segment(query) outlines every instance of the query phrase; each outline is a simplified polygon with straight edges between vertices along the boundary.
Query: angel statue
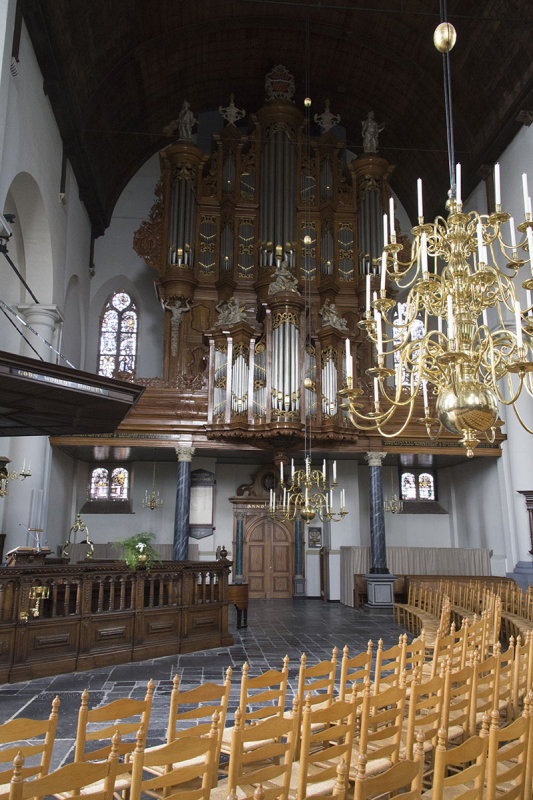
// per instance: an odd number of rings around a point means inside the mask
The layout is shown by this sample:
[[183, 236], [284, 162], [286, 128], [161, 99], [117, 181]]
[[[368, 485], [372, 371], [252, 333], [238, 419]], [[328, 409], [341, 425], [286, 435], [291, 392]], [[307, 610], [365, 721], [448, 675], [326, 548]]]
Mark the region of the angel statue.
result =
[[322, 308], [319, 312], [319, 315], [322, 316], [322, 327], [329, 325], [345, 333], [348, 333], [348, 329], [346, 320], [340, 316], [335, 304], [330, 302], [329, 300], [326, 300]]

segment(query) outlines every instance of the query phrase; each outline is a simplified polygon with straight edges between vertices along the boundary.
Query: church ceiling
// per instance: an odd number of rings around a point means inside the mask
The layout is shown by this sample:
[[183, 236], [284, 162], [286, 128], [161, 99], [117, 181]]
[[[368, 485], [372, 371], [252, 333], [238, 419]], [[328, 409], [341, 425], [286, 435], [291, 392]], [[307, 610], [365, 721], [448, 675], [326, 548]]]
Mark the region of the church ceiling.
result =
[[[396, 166], [390, 184], [413, 219], [416, 212], [416, 178], [423, 177], [426, 217], [442, 211], [448, 185], [441, 56], [433, 49], [432, 36], [439, 19], [439, 2], [432, 0], [223, 0], [21, 0], [24, 18], [34, 44], [48, 94], [96, 234], [101, 234], [109, 222], [116, 200], [130, 178], [150, 155], [173, 141], [162, 133], [187, 98], [195, 113], [218, 109], [234, 91], [237, 105], [253, 113], [264, 103], [264, 77], [274, 64], [282, 63], [296, 76], [296, 104], [302, 109], [307, 80], [315, 114], [322, 112], [326, 97], [347, 130], [347, 145], [355, 154], [362, 152], [361, 122], [371, 108], [385, 127], [380, 137], [380, 153]], [[495, 161], [533, 110], [533, 12], [527, 0], [487, 0], [481, 4], [449, 0], [447, 13], [459, 36], [452, 57], [453, 90], [457, 160], [463, 164], [464, 197], [480, 179], [484, 166]]]

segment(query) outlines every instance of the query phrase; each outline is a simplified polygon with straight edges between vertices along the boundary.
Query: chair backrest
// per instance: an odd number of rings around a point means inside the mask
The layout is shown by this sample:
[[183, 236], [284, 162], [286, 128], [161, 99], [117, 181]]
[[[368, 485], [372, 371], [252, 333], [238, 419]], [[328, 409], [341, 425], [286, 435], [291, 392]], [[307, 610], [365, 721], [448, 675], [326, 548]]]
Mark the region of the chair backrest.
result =
[[284, 714], [288, 677], [288, 671], [289, 657], [286, 655], [283, 661], [283, 667], [281, 671], [271, 669], [255, 677], [249, 677], [249, 666], [246, 662], [242, 668], [239, 707], [241, 711], [241, 720], [242, 724], [252, 720], [264, 719], [273, 716], [280, 716]]
[[463, 739], [468, 736], [470, 721], [470, 714], [472, 702], [473, 674], [473, 667], [469, 665], [457, 671], [453, 671], [449, 662], [445, 666], [445, 683], [441, 722], [440, 727], [450, 732], [450, 726], [456, 732], [452, 739]]
[[436, 748], [438, 731], [441, 725], [442, 710], [444, 701], [445, 679], [444, 675], [434, 677], [421, 683], [418, 671], [414, 670], [413, 679], [410, 684], [410, 689], [406, 736], [405, 740], [406, 758], [413, 759], [417, 731], [423, 742], [430, 742], [433, 749]]
[[[214, 712], [209, 733], [205, 736], [185, 736], [159, 747], [144, 749], [145, 733], [141, 728], [138, 732], [136, 745], [133, 752], [131, 770], [130, 800], [140, 800], [142, 794], [157, 798], [174, 797], [185, 797], [189, 800], [209, 800], [210, 793], [217, 764], [216, 757], [218, 741], [218, 712]], [[143, 779], [143, 770], [151, 776]]]
[[[530, 729], [529, 708], [528, 711], [505, 727], [499, 728], [499, 713], [496, 709], [491, 712], [491, 722], [489, 732], [486, 790], [486, 800], [516, 800], [521, 800], [524, 796], [524, 787], [528, 750], [528, 741]], [[531, 785], [528, 792], [531, 793]]]
[[500, 712], [505, 714], [507, 722], [511, 721], [512, 716], [514, 678], [514, 669], [515, 641], [512, 635], [509, 640], [509, 648], [500, 654], [497, 704], [495, 707], [499, 708]]
[[395, 686], [399, 684], [400, 676], [403, 672], [406, 653], [407, 639], [407, 634], [400, 634], [398, 644], [393, 646], [387, 650], [383, 650], [383, 640], [379, 638], [376, 654], [373, 691], [376, 694], [382, 691], [383, 685], [388, 686]]
[[0, 785], [8, 783], [13, 775], [13, 760], [19, 753], [24, 762], [20, 767], [20, 774], [23, 779], [35, 776], [41, 777], [48, 774], [57, 725], [60, 700], [57, 695], [53, 701], [50, 715], [47, 720], [38, 720], [23, 718], [17, 718], [0, 725], [0, 766], [9, 764], [8, 768], [0, 770]]
[[[482, 733], [471, 737], [458, 746], [447, 749], [447, 733], [444, 729], [439, 732], [437, 747], [435, 751], [432, 796], [432, 800], [444, 800], [446, 789], [451, 789], [455, 800], [482, 800], [486, 768], [488, 744], [488, 733], [486, 729], [482, 729]], [[447, 775], [449, 767], [455, 768], [460, 767], [458, 771], [453, 770]]]
[[351, 693], [351, 689], [354, 683], [364, 683], [370, 679], [373, 643], [370, 639], [367, 645], [367, 650], [353, 657], [349, 658], [349, 649], [347, 645], [343, 648], [343, 655], [341, 663], [341, 669], [339, 693], [338, 697], [342, 700]]
[[[344, 777], [344, 793], [347, 789], [352, 754], [357, 712], [361, 705], [362, 697], [357, 692], [357, 685], [354, 685], [349, 700], [336, 700], [326, 707], [313, 709], [310, 695], [306, 699], [302, 715], [300, 752], [297, 800], [304, 800], [310, 795], [316, 800], [325, 796], [331, 797], [331, 786], [335, 782], [337, 795], [343, 795], [338, 769], [341, 761], [343, 765], [341, 772]], [[312, 789], [314, 785], [329, 783], [329, 790], [323, 794], [321, 788]]]
[[419, 636], [413, 640], [409, 645], [405, 637], [405, 641], [402, 668], [405, 672], [406, 683], [409, 685], [414, 676], [415, 672], [421, 674], [425, 662], [426, 654], [425, 632], [422, 630]]
[[[27, 800], [27, 798], [54, 796], [68, 796], [70, 800], [112, 800], [116, 777], [122, 771], [126, 771], [119, 764], [120, 735], [116, 732], [112, 737], [110, 751], [107, 760], [98, 763], [86, 762], [74, 762], [45, 775], [28, 781], [23, 777], [24, 759], [20, 753], [16, 756], [9, 791], [0, 795], [0, 800]], [[94, 789], [90, 789], [92, 785], [96, 785]]]
[[369, 798], [386, 796], [390, 800], [419, 800], [422, 791], [424, 762], [424, 750], [422, 741], [417, 741], [414, 750], [414, 760], [406, 759], [394, 765], [388, 769], [374, 776], [366, 776], [366, 770], [367, 756], [364, 752], [359, 755], [354, 787], [354, 800], [369, 800]]
[[244, 725], [240, 706], [235, 713], [235, 721], [232, 732], [230, 756], [228, 768], [228, 796], [252, 797], [258, 786], [262, 786], [263, 797], [269, 800], [276, 798], [287, 800], [289, 794], [292, 768], [299, 731], [297, 699], [295, 697], [291, 714], [287, 716], [274, 716], [248, 725]]
[[406, 699], [406, 690], [403, 672], [399, 679], [399, 685], [384, 689], [377, 694], [371, 694], [370, 685], [366, 685], [363, 694], [360, 725], [359, 748], [359, 753], [366, 753], [369, 760], [386, 759], [389, 765], [395, 764], [399, 759]]
[[479, 662], [477, 652], [472, 652], [470, 662], [473, 669], [471, 706], [470, 711], [469, 731], [470, 735], [474, 735], [483, 715], [492, 711], [498, 704], [500, 657], [499, 642], [493, 655]]
[[520, 712], [520, 707], [532, 684], [531, 681], [533, 673], [533, 630], [528, 630], [526, 636], [525, 643], [520, 635], [517, 638], [515, 647], [513, 685], [512, 704], [512, 709], [513, 717], [517, 717]]
[[332, 658], [328, 660], [324, 660], [312, 666], [307, 666], [307, 658], [305, 653], [301, 655], [297, 694], [299, 714], [301, 719], [303, 708], [309, 698], [310, 705], [331, 703], [333, 699], [337, 665], [337, 648], [333, 647]]
[[[85, 689], [81, 696], [81, 704], [79, 709], [75, 749], [75, 762], [106, 759], [111, 751], [111, 740], [113, 735], [117, 730], [120, 734], [119, 755], [132, 752], [135, 747], [135, 741], [124, 741], [125, 737], [134, 736], [141, 725], [146, 734], [150, 716], [154, 686], [153, 680], [150, 679], [144, 700], [138, 700], [127, 698], [121, 698], [93, 709], [88, 708], [89, 693]], [[88, 724], [102, 726], [92, 730], [88, 730]], [[93, 742], [99, 744], [95, 749], [90, 749]]]
[[226, 671], [226, 676], [223, 684], [206, 683], [192, 689], [183, 691], [179, 691], [179, 675], [174, 677], [170, 703], [169, 718], [167, 730], [167, 744], [182, 737], [207, 735], [211, 732], [213, 714], [218, 713], [216, 762], [219, 759], [223, 732], [225, 724], [231, 684], [232, 670], [229, 666]]

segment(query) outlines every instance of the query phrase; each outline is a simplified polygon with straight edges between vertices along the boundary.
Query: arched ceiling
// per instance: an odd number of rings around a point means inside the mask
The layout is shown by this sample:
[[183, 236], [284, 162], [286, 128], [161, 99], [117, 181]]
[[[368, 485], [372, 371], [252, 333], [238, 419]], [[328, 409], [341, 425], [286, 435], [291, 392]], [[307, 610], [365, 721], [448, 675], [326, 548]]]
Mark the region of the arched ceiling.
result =
[[[35, 47], [48, 94], [97, 236], [109, 222], [115, 201], [131, 177], [149, 156], [170, 142], [161, 131], [177, 114], [185, 97], [196, 113], [216, 109], [235, 92], [237, 105], [253, 113], [264, 103], [264, 77], [274, 64], [283, 63], [296, 76], [296, 103], [302, 107], [307, 77], [314, 112], [321, 112], [326, 96], [347, 130], [348, 145], [355, 153], [362, 151], [361, 122], [371, 108], [385, 128], [380, 137], [380, 153], [396, 166], [390, 183], [412, 217], [415, 213], [417, 177], [424, 179], [426, 217], [442, 211], [449, 183], [442, 83], [442, 58], [433, 47], [432, 36], [439, 19], [439, 0], [89, 0], [21, 0], [23, 14]], [[448, 17], [458, 31], [458, 41], [452, 53], [453, 101], [457, 160], [463, 164], [463, 197], [479, 180], [485, 166], [494, 162], [525, 120], [531, 122], [533, 107], [533, 11], [527, 0], [484, 0], [483, 4], [448, 1]]]

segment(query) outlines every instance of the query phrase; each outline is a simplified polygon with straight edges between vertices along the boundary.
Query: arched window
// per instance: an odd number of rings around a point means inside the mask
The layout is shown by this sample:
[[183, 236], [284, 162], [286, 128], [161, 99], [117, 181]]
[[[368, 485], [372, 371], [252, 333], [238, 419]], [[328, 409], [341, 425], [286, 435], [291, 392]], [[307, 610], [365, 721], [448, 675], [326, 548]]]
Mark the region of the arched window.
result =
[[127, 469], [123, 467], [97, 467], [92, 470], [90, 474], [90, 483], [89, 498], [91, 501], [114, 500], [124, 501], [128, 500], [129, 485], [129, 473]]
[[432, 501], [436, 501], [436, 485], [434, 471], [415, 469], [402, 470], [400, 476], [401, 500], [411, 500]]
[[110, 377], [115, 377], [124, 374], [134, 376], [136, 364], [138, 320], [138, 313], [134, 302], [129, 294], [124, 291], [117, 291], [107, 301], [102, 315], [100, 327], [98, 359], [98, 374]]

